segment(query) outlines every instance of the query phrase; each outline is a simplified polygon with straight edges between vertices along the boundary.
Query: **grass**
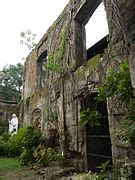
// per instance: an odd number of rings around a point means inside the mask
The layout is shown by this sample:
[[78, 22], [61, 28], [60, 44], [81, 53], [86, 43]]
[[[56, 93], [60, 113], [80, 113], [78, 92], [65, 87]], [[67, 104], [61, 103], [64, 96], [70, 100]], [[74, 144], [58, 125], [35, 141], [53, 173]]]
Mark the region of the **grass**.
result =
[[17, 171], [22, 169], [22, 165], [21, 167], [20, 163], [18, 159], [8, 158], [0, 158], [0, 172], [5, 171], [3, 172], [8, 171]]
[[25, 166], [21, 166], [19, 160], [14, 158], [0, 158], [0, 180], [41, 180], [41, 177], [38, 175], [34, 174], [34, 173], [30, 168]]

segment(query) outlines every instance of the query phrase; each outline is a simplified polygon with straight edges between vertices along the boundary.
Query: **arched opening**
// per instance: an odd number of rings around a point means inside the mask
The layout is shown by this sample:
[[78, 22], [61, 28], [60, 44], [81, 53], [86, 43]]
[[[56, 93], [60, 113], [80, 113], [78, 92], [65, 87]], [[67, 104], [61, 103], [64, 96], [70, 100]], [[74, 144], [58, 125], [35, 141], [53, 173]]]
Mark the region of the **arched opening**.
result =
[[46, 72], [46, 70], [45, 65], [47, 61], [48, 56], [47, 55], [47, 50], [43, 52], [39, 57], [37, 61], [37, 81], [38, 87], [43, 88], [45, 85], [45, 81], [44, 83]]
[[95, 118], [90, 120], [92, 120], [94, 122], [96, 122], [92, 125], [88, 124], [86, 126], [86, 144], [87, 160], [88, 170], [93, 172], [97, 172], [98, 171], [97, 167], [108, 160], [109, 160], [110, 165], [112, 165], [112, 159], [111, 142], [109, 128], [108, 118], [107, 107], [106, 102], [97, 102], [99, 101], [95, 100], [95, 97], [97, 97], [97, 93], [93, 93], [86, 96], [81, 99], [81, 111], [88, 109], [94, 112], [97, 111], [100, 117], [95, 120]]

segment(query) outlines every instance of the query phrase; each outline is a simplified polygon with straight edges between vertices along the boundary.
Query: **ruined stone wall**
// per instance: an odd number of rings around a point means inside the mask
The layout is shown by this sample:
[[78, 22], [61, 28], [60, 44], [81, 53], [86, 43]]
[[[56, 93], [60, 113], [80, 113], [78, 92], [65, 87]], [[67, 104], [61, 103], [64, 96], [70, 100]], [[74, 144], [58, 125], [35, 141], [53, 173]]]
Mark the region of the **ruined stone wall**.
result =
[[[103, 81], [106, 76], [106, 71], [108, 67], [114, 67], [118, 68], [120, 63], [129, 55], [129, 50], [126, 45], [123, 33], [114, 22], [116, 17], [113, 13], [112, 5], [110, 1], [104, 1], [106, 9], [108, 21], [110, 41], [108, 49], [102, 58], [99, 54], [98, 56], [98, 60], [92, 59], [87, 62], [86, 51], [85, 25], [101, 1], [99, 0], [85, 0], [79, 1], [71, 0], [64, 10], [40, 41], [28, 57], [25, 64], [25, 72], [24, 76], [25, 78], [23, 92], [23, 101], [21, 111], [24, 124], [37, 124], [46, 136], [50, 137], [53, 130], [57, 135], [53, 138], [58, 140], [61, 147], [65, 153], [70, 154], [74, 153], [75, 158], [79, 157], [81, 169], [84, 168], [86, 153], [86, 133], [84, 127], [80, 127], [79, 123], [81, 104], [81, 97], [94, 92], [97, 92], [97, 88]], [[116, 124], [119, 119], [117, 116], [121, 111], [119, 106], [112, 99], [108, 101], [108, 107], [110, 131]], [[114, 141], [113, 134], [111, 134], [112, 141], [113, 157], [115, 159], [122, 159], [127, 152], [118, 142]], [[50, 55], [52, 64], [58, 65], [59, 71], [52, 67], [49, 69], [46, 65], [49, 60], [50, 62]], [[41, 63], [44, 58], [44, 64]], [[38, 77], [42, 75], [42, 79]], [[42, 71], [42, 73], [38, 71]]]
[[[108, 66], [114, 67], [117, 69], [119, 68], [119, 64], [125, 59], [128, 59], [130, 64], [131, 73], [129, 74], [131, 75], [132, 87], [134, 88], [134, 57], [134, 51], [135, 49], [133, 48], [134, 40], [135, 18], [135, 5], [133, 1], [131, 0], [127, 1], [121, 0], [122, 1], [112, 0], [114, 1], [103, 0], [106, 10], [108, 23], [110, 40], [109, 41], [108, 55], [108, 59], [110, 63], [110, 65]], [[131, 147], [130, 145], [123, 145], [118, 139], [114, 138], [112, 129], [113, 130], [117, 127], [117, 123], [123, 118], [123, 115], [126, 111], [121, 103], [122, 102], [117, 101], [117, 97], [113, 98], [108, 100], [108, 111], [110, 118], [109, 117], [110, 125], [110, 129], [112, 140], [112, 148], [114, 160], [114, 162], [118, 163], [121, 162], [132, 162], [132, 164], [135, 160], [135, 157], [133, 151], [134, 151]]]
[[[7, 130], [8, 130], [8, 120], [12, 118], [12, 114], [16, 114], [18, 118], [19, 116], [19, 107], [17, 103], [12, 101], [7, 101], [1, 100], [0, 103], [0, 134]], [[20, 121], [19, 122], [20, 124]]]

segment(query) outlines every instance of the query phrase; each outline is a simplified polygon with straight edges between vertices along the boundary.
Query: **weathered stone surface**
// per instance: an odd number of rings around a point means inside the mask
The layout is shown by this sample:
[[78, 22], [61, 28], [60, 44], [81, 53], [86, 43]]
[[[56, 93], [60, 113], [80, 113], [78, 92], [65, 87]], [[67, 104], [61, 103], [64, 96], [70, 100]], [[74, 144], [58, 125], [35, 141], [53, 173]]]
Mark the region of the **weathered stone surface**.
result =
[[[134, 87], [135, 72], [134, 61], [135, 57], [134, 34], [135, 25], [134, 20], [134, 11], [129, 11], [129, 9], [134, 10], [135, 6], [132, 1], [120, 1], [118, 4], [116, 0], [111, 1], [105, 0], [103, 1], [106, 9], [109, 31], [109, 37], [110, 39], [109, 46], [104, 54], [95, 56], [87, 62], [86, 48], [85, 25], [101, 1], [99, 0], [94, 1], [92, 0], [80, 0], [82, 1], [71, 0], [64, 10], [40, 41], [28, 57], [25, 64], [25, 70], [24, 77], [25, 77], [23, 89], [22, 117], [24, 124], [30, 124], [33, 120], [33, 113], [37, 109], [41, 109], [41, 127], [43, 134], [48, 135], [50, 130], [57, 130], [59, 138], [60, 145], [63, 150], [70, 154], [75, 153], [79, 154], [82, 160], [81, 162], [86, 163], [86, 133], [85, 128], [79, 126], [81, 103], [81, 98], [86, 96], [87, 94], [91, 94], [97, 91], [97, 87], [102, 84], [106, 76], [108, 67], [114, 67], [116, 70], [119, 69], [119, 64], [126, 58], [130, 59], [132, 86]], [[114, 99], [108, 99], [107, 103], [109, 119], [110, 130], [112, 142], [112, 150], [114, 162], [118, 160], [122, 160], [125, 155], [129, 159], [127, 153], [129, 149], [122, 147], [121, 143], [114, 139], [112, 130], [117, 124], [121, 113], [125, 112], [125, 107], [118, 101], [116, 101], [117, 97]], [[56, 70], [49, 70], [45, 68], [45, 76], [42, 83], [39, 82], [41, 73], [39, 73], [39, 64], [38, 62], [41, 57], [45, 59], [44, 63], [47, 63], [50, 53], [53, 58], [53, 63], [61, 65], [59, 74]], [[57, 115], [56, 121], [52, 121], [50, 115], [52, 109]], [[65, 44], [61, 45], [62, 38], [65, 38]], [[65, 28], [66, 26], [66, 34], [61, 35]]]
[[[0, 103], [0, 134], [4, 132], [6, 130], [8, 130], [9, 122], [8, 124], [9, 119], [13, 118], [12, 117], [12, 114], [16, 114], [19, 119], [19, 105], [15, 102], [11, 101], [7, 101], [1, 100]], [[20, 118], [19, 120], [19, 126], [20, 124]]]

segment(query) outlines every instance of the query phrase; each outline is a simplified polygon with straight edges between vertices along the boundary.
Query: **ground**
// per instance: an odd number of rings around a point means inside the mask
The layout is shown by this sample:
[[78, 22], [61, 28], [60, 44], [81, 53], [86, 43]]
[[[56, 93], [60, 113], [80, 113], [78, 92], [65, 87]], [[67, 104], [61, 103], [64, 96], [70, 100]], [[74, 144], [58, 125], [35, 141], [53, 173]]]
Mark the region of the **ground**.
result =
[[[0, 180], [55, 180], [70, 180], [75, 178], [68, 176], [74, 169], [70, 168], [64, 168], [57, 166], [50, 167], [38, 169], [36, 167], [35, 171], [34, 168], [27, 167], [25, 166], [21, 166], [18, 159], [8, 158], [0, 158]], [[35, 173], [36, 171], [40, 174], [42, 175], [40, 176]]]
[[32, 171], [29, 167], [25, 167], [21, 166], [18, 160], [17, 159], [7, 158], [0, 158], [0, 180], [42, 180], [44, 179], [40, 176], [35, 174], [34, 171]]

